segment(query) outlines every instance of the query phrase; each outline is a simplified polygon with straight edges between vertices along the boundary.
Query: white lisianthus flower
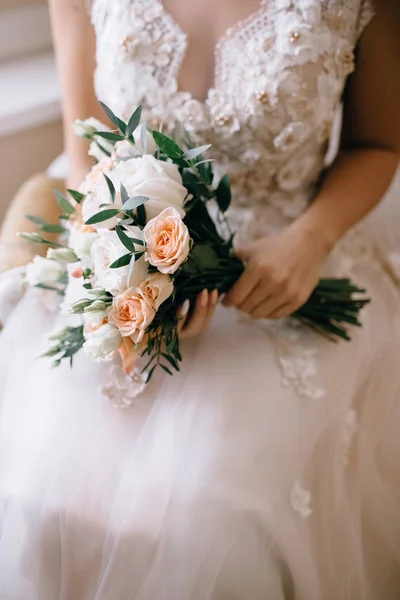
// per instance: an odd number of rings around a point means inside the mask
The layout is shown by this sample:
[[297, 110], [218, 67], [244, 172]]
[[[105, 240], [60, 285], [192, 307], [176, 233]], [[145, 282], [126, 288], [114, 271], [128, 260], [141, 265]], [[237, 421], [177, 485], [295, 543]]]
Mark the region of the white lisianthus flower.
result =
[[78, 257], [72, 249], [68, 247], [64, 247], [62, 248], [49, 248], [47, 254], [47, 258], [58, 261], [64, 263], [74, 263], [78, 261]]
[[69, 247], [74, 251], [78, 258], [90, 257], [91, 253], [91, 248], [93, 243], [97, 240], [99, 236], [97, 232], [89, 231], [85, 231], [77, 227], [72, 227], [70, 231], [69, 242]]
[[187, 190], [182, 184], [182, 179], [178, 169], [174, 164], [158, 160], [151, 155], [146, 154], [140, 157], [125, 161], [119, 163], [113, 171], [113, 175], [118, 181], [123, 183], [130, 197], [139, 196], [146, 196], [151, 199], [145, 204], [147, 220], [152, 219], [166, 208], [172, 207], [176, 209], [182, 217], [186, 214], [183, 208], [187, 194]]
[[[126, 290], [128, 286], [128, 281], [129, 265], [118, 268], [110, 268], [110, 265], [129, 252], [119, 239], [115, 231], [108, 231], [103, 233], [92, 245], [91, 254], [93, 262], [96, 282], [96, 285], [103, 288], [114, 295], [122, 292]], [[140, 283], [145, 279], [147, 272], [147, 264], [143, 261], [137, 261], [137, 265], [132, 268], [132, 277], [136, 278], [139, 273], [143, 278]], [[142, 231], [137, 227], [132, 226], [126, 233], [130, 238], [142, 239]], [[144, 247], [138, 244], [136, 248], [138, 252]]]
[[130, 156], [133, 157], [138, 153], [135, 145], [130, 142], [126, 140], [122, 140], [114, 144], [113, 153], [117, 159], [126, 158]]
[[107, 323], [108, 319], [107, 318], [107, 313], [104, 311], [93, 311], [89, 312], [83, 312], [84, 334], [86, 338], [92, 333]]
[[120, 332], [115, 326], [108, 324], [104, 324], [99, 328], [90, 333], [86, 334], [87, 339], [83, 346], [84, 351], [91, 359], [95, 361], [110, 360], [115, 352], [121, 344], [122, 338]]
[[26, 272], [26, 280], [32, 287], [40, 284], [53, 283], [58, 282], [61, 277], [66, 273], [66, 269], [56, 261], [36, 255], [32, 262], [27, 265]]
[[73, 123], [72, 128], [74, 134], [81, 137], [91, 137], [95, 132], [100, 131], [112, 131], [109, 127], [94, 117], [91, 117], [85, 120], [80, 120], [78, 119]]

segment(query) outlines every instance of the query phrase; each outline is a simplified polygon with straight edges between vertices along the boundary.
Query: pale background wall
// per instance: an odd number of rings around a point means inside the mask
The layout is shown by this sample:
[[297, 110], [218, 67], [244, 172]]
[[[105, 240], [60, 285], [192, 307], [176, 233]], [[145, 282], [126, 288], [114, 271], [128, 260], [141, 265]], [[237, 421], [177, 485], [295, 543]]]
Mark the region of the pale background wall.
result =
[[22, 183], [33, 174], [45, 170], [50, 162], [63, 150], [60, 104], [60, 95], [53, 55], [47, 5], [46, 0], [0, 0], [0, 222], [15, 192]]

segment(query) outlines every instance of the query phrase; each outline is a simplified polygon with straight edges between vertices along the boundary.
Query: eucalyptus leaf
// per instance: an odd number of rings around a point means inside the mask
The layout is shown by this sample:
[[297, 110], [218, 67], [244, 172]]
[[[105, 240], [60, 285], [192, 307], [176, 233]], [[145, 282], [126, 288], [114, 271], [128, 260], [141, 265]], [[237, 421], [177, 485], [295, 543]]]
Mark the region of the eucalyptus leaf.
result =
[[85, 198], [85, 195], [75, 190], [69, 189], [67, 189], [67, 191], [78, 204]]
[[100, 103], [100, 104], [103, 110], [106, 114], [112, 123], [125, 135], [126, 130], [126, 126], [124, 122], [116, 116], [110, 108], [105, 104], [101, 102]]
[[75, 213], [75, 209], [59, 190], [54, 190], [54, 193], [56, 200], [60, 207], [63, 213], [68, 214], [66, 215], [71, 215]]
[[230, 206], [232, 194], [231, 196], [230, 180], [228, 175], [224, 175], [221, 179], [217, 188], [215, 192], [216, 199], [219, 207], [222, 212], [226, 212]]
[[127, 138], [130, 138], [133, 134], [139, 124], [141, 119], [142, 107], [143, 106], [139, 106], [134, 112], [130, 118], [126, 127], [126, 131], [125, 133]]
[[121, 182], [120, 186], [120, 190], [121, 198], [122, 203], [125, 204], [129, 199], [129, 195], [124, 185]]
[[63, 233], [67, 231], [65, 228], [60, 225], [52, 224], [42, 224], [40, 228], [42, 231], [50, 233], [55, 233], [59, 234]]
[[106, 132], [95, 132], [94, 135], [105, 139], [109, 141], [116, 142], [124, 140], [124, 136], [120, 134], [104, 131]]
[[139, 223], [140, 224], [144, 226], [146, 222], [146, 212], [145, 207], [143, 203], [141, 203], [137, 208], [137, 216]]
[[122, 229], [122, 228], [117, 226], [115, 230], [122, 244], [131, 252], [135, 252], [135, 245], [133, 241], [126, 234]]
[[142, 149], [142, 153], [145, 154], [147, 153], [147, 123], [145, 120], [142, 124], [140, 134], [141, 143]]
[[38, 225], [45, 225], [46, 223], [46, 221], [42, 218], [34, 215], [30, 215], [29, 214], [25, 215], [28, 220]]
[[189, 159], [187, 160], [192, 160], [207, 151], [211, 146], [211, 144], [209, 144], [194, 148], [189, 150], [184, 153], [184, 158]]
[[107, 184], [112, 200], [113, 204], [115, 201], [115, 197], [116, 193], [114, 184], [113, 183], [109, 177], [104, 173], [103, 174], [103, 175]]
[[137, 208], [147, 202], [150, 198], [148, 196], [144, 196], [138, 195], [140, 196], [135, 196], [131, 198], [129, 198], [124, 202], [123, 207], [126, 210], [133, 210]]
[[180, 158], [183, 156], [183, 152], [177, 144], [172, 140], [160, 132], [153, 130], [152, 135], [155, 142], [160, 150], [165, 153], [168, 157], [173, 158]]
[[109, 209], [100, 212], [94, 215], [87, 220], [85, 224], [90, 225], [102, 222], [107, 220], [116, 216], [120, 213], [120, 209]]
[[130, 253], [121, 257], [112, 263], [109, 268], [115, 269], [118, 268], [129, 265], [131, 258], [132, 254]]

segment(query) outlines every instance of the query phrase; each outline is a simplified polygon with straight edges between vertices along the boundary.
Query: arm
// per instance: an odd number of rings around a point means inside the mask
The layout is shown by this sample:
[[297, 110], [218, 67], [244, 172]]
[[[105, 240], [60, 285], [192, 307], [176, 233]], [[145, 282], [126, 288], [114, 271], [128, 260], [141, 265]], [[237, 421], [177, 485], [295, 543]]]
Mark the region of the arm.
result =
[[225, 304], [235, 306], [257, 318], [281, 318], [293, 313], [306, 301], [317, 283], [321, 267], [328, 254], [344, 233], [366, 215], [382, 198], [390, 184], [397, 167], [400, 155], [400, 111], [398, 107], [400, 95], [400, 80], [398, 69], [400, 58], [400, 42], [398, 36], [400, 21], [400, 8], [396, 0], [380, 0], [377, 4], [377, 14], [366, 31], [358, 47], [357, 68], [347, 87], [345, 95], [343, 132], [339, 156], [331, 168], [317, 197], [307, 211], [282, 234], [261, 240], [244, 248], [241, 254], [248, 264], [244, 274], [225, 299]]
[[72, 132], [72, 124], [77, 119], [83, 119], [93, 116], [105, 121], [105, 117], [96, 99], [93, 84], [93, 80], [95, 65], [95, 36], [86, 7], [86, 0], [49, 0], [50, 12], [54, 43], [62, 92], [65, 145], [69, 163], [69, 186], [77, 188], [92, 165], [92, 161], [88, 155], [88, 145], [86, 141], [75, 136]]

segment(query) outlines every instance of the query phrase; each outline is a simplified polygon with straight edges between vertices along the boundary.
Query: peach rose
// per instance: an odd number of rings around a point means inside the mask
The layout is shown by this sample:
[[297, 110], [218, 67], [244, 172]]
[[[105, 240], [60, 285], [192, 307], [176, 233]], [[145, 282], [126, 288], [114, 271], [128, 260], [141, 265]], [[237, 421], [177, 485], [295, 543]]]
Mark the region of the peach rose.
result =
[[143, 231], [144, 237], [146, 244], [146, 260], [164, 274], [172, 274], [176, 272], [179, 267], [188, 256], [190, 248], [190, 238], [188, 230], [179, 213], [175, 208], [166, 208], [158, 216], [148, 222]]
[[139, 343], [143, 338], [146, 330], [153, 320], [156, 312], [150, 300], [139, 287], [131, 287], [121, 294], [115, 297], [108, 316], [110, 322], [114, 324], [119, 330], [123, 337], [131, 337], [134, 343]]
[[143, 283], [139, 287], [150, 300], [157, 312], [159, 306], [169, 298], [173, 292], [174, 288], [171, 278], [167, 275], [156, 272], [149, 275]]

